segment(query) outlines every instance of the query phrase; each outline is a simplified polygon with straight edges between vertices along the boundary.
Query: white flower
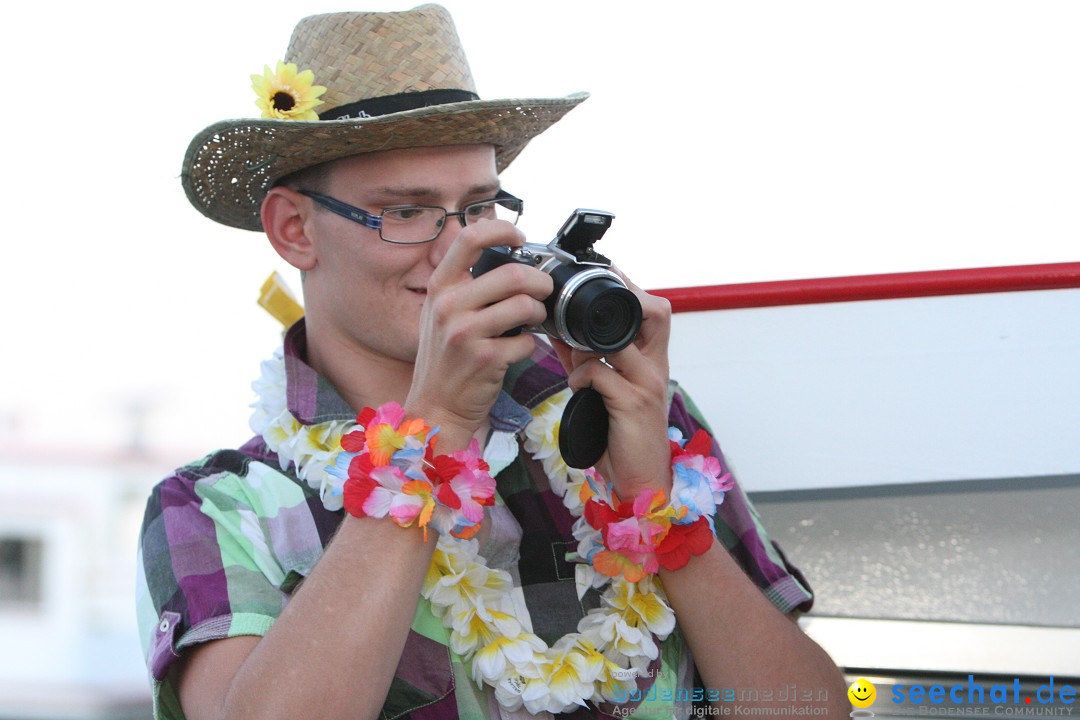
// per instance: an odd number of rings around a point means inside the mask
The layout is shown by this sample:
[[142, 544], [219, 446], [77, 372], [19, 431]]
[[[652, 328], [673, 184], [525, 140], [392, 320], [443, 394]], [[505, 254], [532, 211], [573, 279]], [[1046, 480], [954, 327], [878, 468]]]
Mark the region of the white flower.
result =
[[602, 532], [588, 524], [583, 517], [578, 517], [572, 529], [573, 535], [579, 542], [577, 550], [577, 556], [581, 561], [590, 562], [595, 554], [605, 549]]
[[617, 614], [598, 609], [594, 609], [579, 622], [578, 631], [599, 646], [604, 646], [620, 656], [632, 659], [642, 657], [654, 660], [658, 655], [658, 648], [650, 633], [628, 624], [624, 618]]
[[291, 413], [285, 410], [272, 418], [261, 433], [268, 448], [279, 455], [279, 463], [283, 470], [287, 469], [293, 455], [293, 451], [298, 441], [298, 437], [304, 427]]
[[581, 600], [589, 589], [597, 589], [604, 586], [610, 581], [611, 577], [596, 572], [592, 565], [581, 563], [575, 564], [575, 583], [578, 599]]
[[[480, 605], [488, 607], [501, 607], [502, 601], [513, 588], [512, 577], [504, 571], [489, 568], [482, 564], [460, 559], [456, 553], [448, 553], [440, 549], [433, 561], [421, 592], [434, 606], [448, 610], [451, 617], [461, 615], [467, 610]], [[439, 543], [448, 536], [442, 535]]]
[[329, 422], [304, 427], [306, 431], [299, 434], [296, 445], [296, 451], [299, 456], [305, 458], [302, 479], [306, 479], [317, 469], [321, 472], [325, 467], [333, 462], [341, 451], [341, 440], [345, 426], [345, 422]]
[[[527, 681], [525, 689], [522, 693], [521, 698], [527, 711], [534, 714], [547, 711], [551, 702], [551, 697], [550, 688], [545, 678], [532, 678]], [[557, 713], [562, 711], [560, 709], [552, 711]]]
[[516, 669], [509, 669], [494, 685], [496, 698], [502, 707], [512, 711], [519, 710], [523, 706], [522, 694], [527, 685], [528, 679], [518, 673]]
[[556, 492], [561, 495], [565, 491], [568, 474], [570, 470], [563, 460], [559, 448], [558, 434], [563, 409], [572, 392], [568, 389], [564, 389], [546, 400], [531, 411], [532, 419], [525, 429], [525, 449], [541, 462]]
[[489, 473], [494, 477], [513, 462], [519, 454], [519, 446], [515, 432], [493, 431], [483, 453], [483, 458], [489, 465]]
[[319, 490], [321, 500], [328, 511], [335, 512], [342, 509], [344, 504], [343, 485], [328, 480], [323, 482]]
[[508, 669], [512, 668], [516, 671], [533, 660], [535, 653], [544, 651], [546, 644], [534, 634], [520, 631], [515, 637], [506, 635], [496, 638], [478, 651], [472, 659], [472, 676], [479, 686], [482, 679], [494, 684], [506, 675]]
[[603, 675], [604, 665], [603, 657], [590, 645], [583, 650], [575, 636], [571, 635], [563, 638], [552, 648], [545, 652], [543, 661], [539, 665], [539, 677], [528, 680], [522, 694], [522, 700], [527, 710], [533, 713], [542, 712], [559, 713], [571, 711], [577, 706], [585, 706], [585, 701], [594, 694], [596, 681]]
[[596, 571], [591, 562], [595, 554], [605, 549], [601, 532], [588, 524], [583, 517], [578, 517], [572, 529], [574, 537], [579, 541], [576, 553], [575, 578], [577, 592], [579, 601], [590, 588], [600, 588], [607, 584], [612, 578]]
[[256, 392], [257, 400], [249, 406], [254, 409], [250, 422], [251, 429], [257, 434], [262, 434], [272, 421], [277, 419], [285, 408], [286, 386], [286, 377], [283, 359], [283, 350], [279, 347], [270, 359], [264, 360], [260, 365], [260, 377], [252, 382], [251, 388]]
[[579, 516], [583, 514], [584, 510], [584, 505], [580, 496], [582, 488], [587, 481], [585, 472], [577, 469], [569, 468], [563, 496], [563, 505], [575, 516]]
[[636, 583], [630, 583], [620, 578], [613, 582], [611, 589], [603, 595], [604, 602], [621, 613], [629, 626], [637, 628], [644, 628], [647, 632], [663, 638], [671, 633], [675, 626], [675, 614], [658, 591], [659, 585], [658, 581], [654, 582], [649, 575]]

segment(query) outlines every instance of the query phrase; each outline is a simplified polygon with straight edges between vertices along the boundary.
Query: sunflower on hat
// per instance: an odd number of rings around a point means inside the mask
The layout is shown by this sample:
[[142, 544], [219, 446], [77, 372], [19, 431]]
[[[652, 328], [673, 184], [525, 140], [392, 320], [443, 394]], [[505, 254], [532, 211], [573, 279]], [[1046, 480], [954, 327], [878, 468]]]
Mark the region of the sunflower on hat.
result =
[[272, 73], [269, 66], [265, 66], [263, 75], [251, 75], [252, 87], [257, 96], [256, 104], [262, 111], [262, 118], [314, 121], [319, 119], [313, 108], [324, 103], [318, 99], [327, 90], [324, 86], [314, 85], [314, 74], [310, 69], [299, 73], [296, 63], [285, 63], [279, 59], [276, 65], [276, 70]]

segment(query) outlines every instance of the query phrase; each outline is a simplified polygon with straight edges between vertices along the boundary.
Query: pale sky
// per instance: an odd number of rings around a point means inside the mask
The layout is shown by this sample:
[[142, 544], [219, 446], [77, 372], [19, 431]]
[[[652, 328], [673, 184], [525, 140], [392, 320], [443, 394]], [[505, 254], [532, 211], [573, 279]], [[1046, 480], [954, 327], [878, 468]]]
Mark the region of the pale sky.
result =
[[[570, 210], [579, 206], [611, 210], [617, 217], [601, 248], [644, 288], [906, 271], [1074, 261], [1080, 236], [1080, 3], [960, 0], [691, 3], [445, 1], [457, 22], [482, 98], [559, 96], [586, 89], [594, 96], [525, 150], [504, 176], [504, 186], [528, 202], [520, 225], [534, 242], [547, 242]], [[279, 339], [276, 323], [253, 303], [263, 278], [278, 268], [298, 292], [299, 278], [274, 255], [261, 235], [217, 226], [187, 205], [178, 178], [183, 153], [194, 132], [219, 119], [257, 116], [249, 76], [280, 58], [299, 15], [352, 8], [337, 2], [194, 2], [25, 3], [7, 11], [8, 71], [4, 189], [8, 261], [0, 298], [10, 320], [0, 399], [0, 445], [106, 449], [126, 439], [128, 406], [147, 405], [148, 440], [155, 446], [200, 453], [246, 440], [250, 380]], [[362, 9], [406, 9], [416, 3], [385, 2]]]

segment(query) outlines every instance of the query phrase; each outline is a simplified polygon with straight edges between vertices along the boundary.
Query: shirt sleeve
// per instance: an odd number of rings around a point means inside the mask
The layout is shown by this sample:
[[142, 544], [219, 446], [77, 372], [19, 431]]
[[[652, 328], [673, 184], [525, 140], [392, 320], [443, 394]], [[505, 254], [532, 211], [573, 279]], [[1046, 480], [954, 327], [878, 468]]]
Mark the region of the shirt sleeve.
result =
[[[207, 641], [244, 635], [264, 636], [286, 604], [289, 586], [313, 564], [321, 549], [317, 532], [304, 526], [304, 494], [291, 479], [260, 463], [250, 463], [246, 457], [229, 450], [182, 469], [157, 485], [149, 498], [139, 542], [137, 608], [140, 636], [154, 692], [155, 718], [183, 718], [169, 672], [186, 648]], [[305, 558], [298, 536], [318, 545]]]
[[[813, 601], [812, 589], [800, 571], [786, 559], [778, 544], [770, 539], [752, 503], [736, 479], [733, 488], [726, 493], [715, 517], [716, 534], [749, 577], [782, 612], [806, 612], [811, 608]], [[722, 472], [727, 473], [730, 469], [711, 430], [692, 400], [677, 383], [673, 382], [669, 419], [670, 424], [680, 429], [686, 438], [690, 438], [700, 429], [704, 429], [712, 438], [713, 455], [721, 461]]]

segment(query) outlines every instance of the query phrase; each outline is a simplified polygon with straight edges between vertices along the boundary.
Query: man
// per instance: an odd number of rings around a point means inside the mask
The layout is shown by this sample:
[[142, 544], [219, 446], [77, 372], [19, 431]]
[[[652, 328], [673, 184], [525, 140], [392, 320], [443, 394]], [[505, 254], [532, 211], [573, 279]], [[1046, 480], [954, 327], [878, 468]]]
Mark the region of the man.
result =
[[[534, 714], [687, 716], [692, 710], [689, 688], [809, 688], [825, 690], [832, 713], [844, 712], [842, 679], [830, 659], [784, 614], [810, 607], [810, 592], [766, 538], [738, 488], [730, 490], [714, 521], [731, 550], [711, 535], [680, 569], [660, 566], [663, 589], [631, 568], [613, 580], [572, 557], [586, 528], [574, 496], [607, 480], [620, 499], [672, 493], [671, 422], [689, 437], [704, 424], [667, 375], [668, 305], [628, 283], [644, 308], [638, 341], [606, 358], [507, 330], [542, 323], [552, 278], [538, 269], [512, 263], [473, 279], [470, 270], [484, 248], [522, 245], [525, 236], [513, 224], [521, 204], [501, 190], [498, 174], [530, 140], [584, 99], [479, 101], [448, 13], [430, 4], [405, 13], [345, 13], [307, 18], [296, 27], [285, 64], [255, 80], [265, 111], [284, 119], [221, 122], [196, 136], [185, 159], [184, 186], [194, 205], [217, 222], [265, 232], [276, 251], [302, 273], [306, 317], [289, 330], [282, 355], [265, 367], [253, 440], [237, 451], [220, 451], [164, 480], [150, 499], [143, 528], [139, 611], [159, 717], [222, 718], [524, 717]], [[460, 523], [453, 530], [433, 522], [421, 533], [424, 514], [401, 517], [438, 479], [424, 468], [419, 490], [379, 485], [391, 502], [379, 512], [366, 502], [383, 475], [348, 460], [358, 410], [369, 407], [392, 415], [390, 402], [405, 409], [400, 427], [419, 419], [439, 431], [425, 468], [459, 457], [484, 482], [475, 439], [497, 478], [497, 498], [479, 488], [473, 498], [429, 498], [427, 507]], [[567, 387], [597, 389], [612, 415], [601, 479], [566, 471], [547, 442]], [[469, 500], [488, 504], [479, 521], [461, 519]], [[596, 594], [608, 582], [624, 596]], [[388, 452], [410, 449], [406, 438]]]

